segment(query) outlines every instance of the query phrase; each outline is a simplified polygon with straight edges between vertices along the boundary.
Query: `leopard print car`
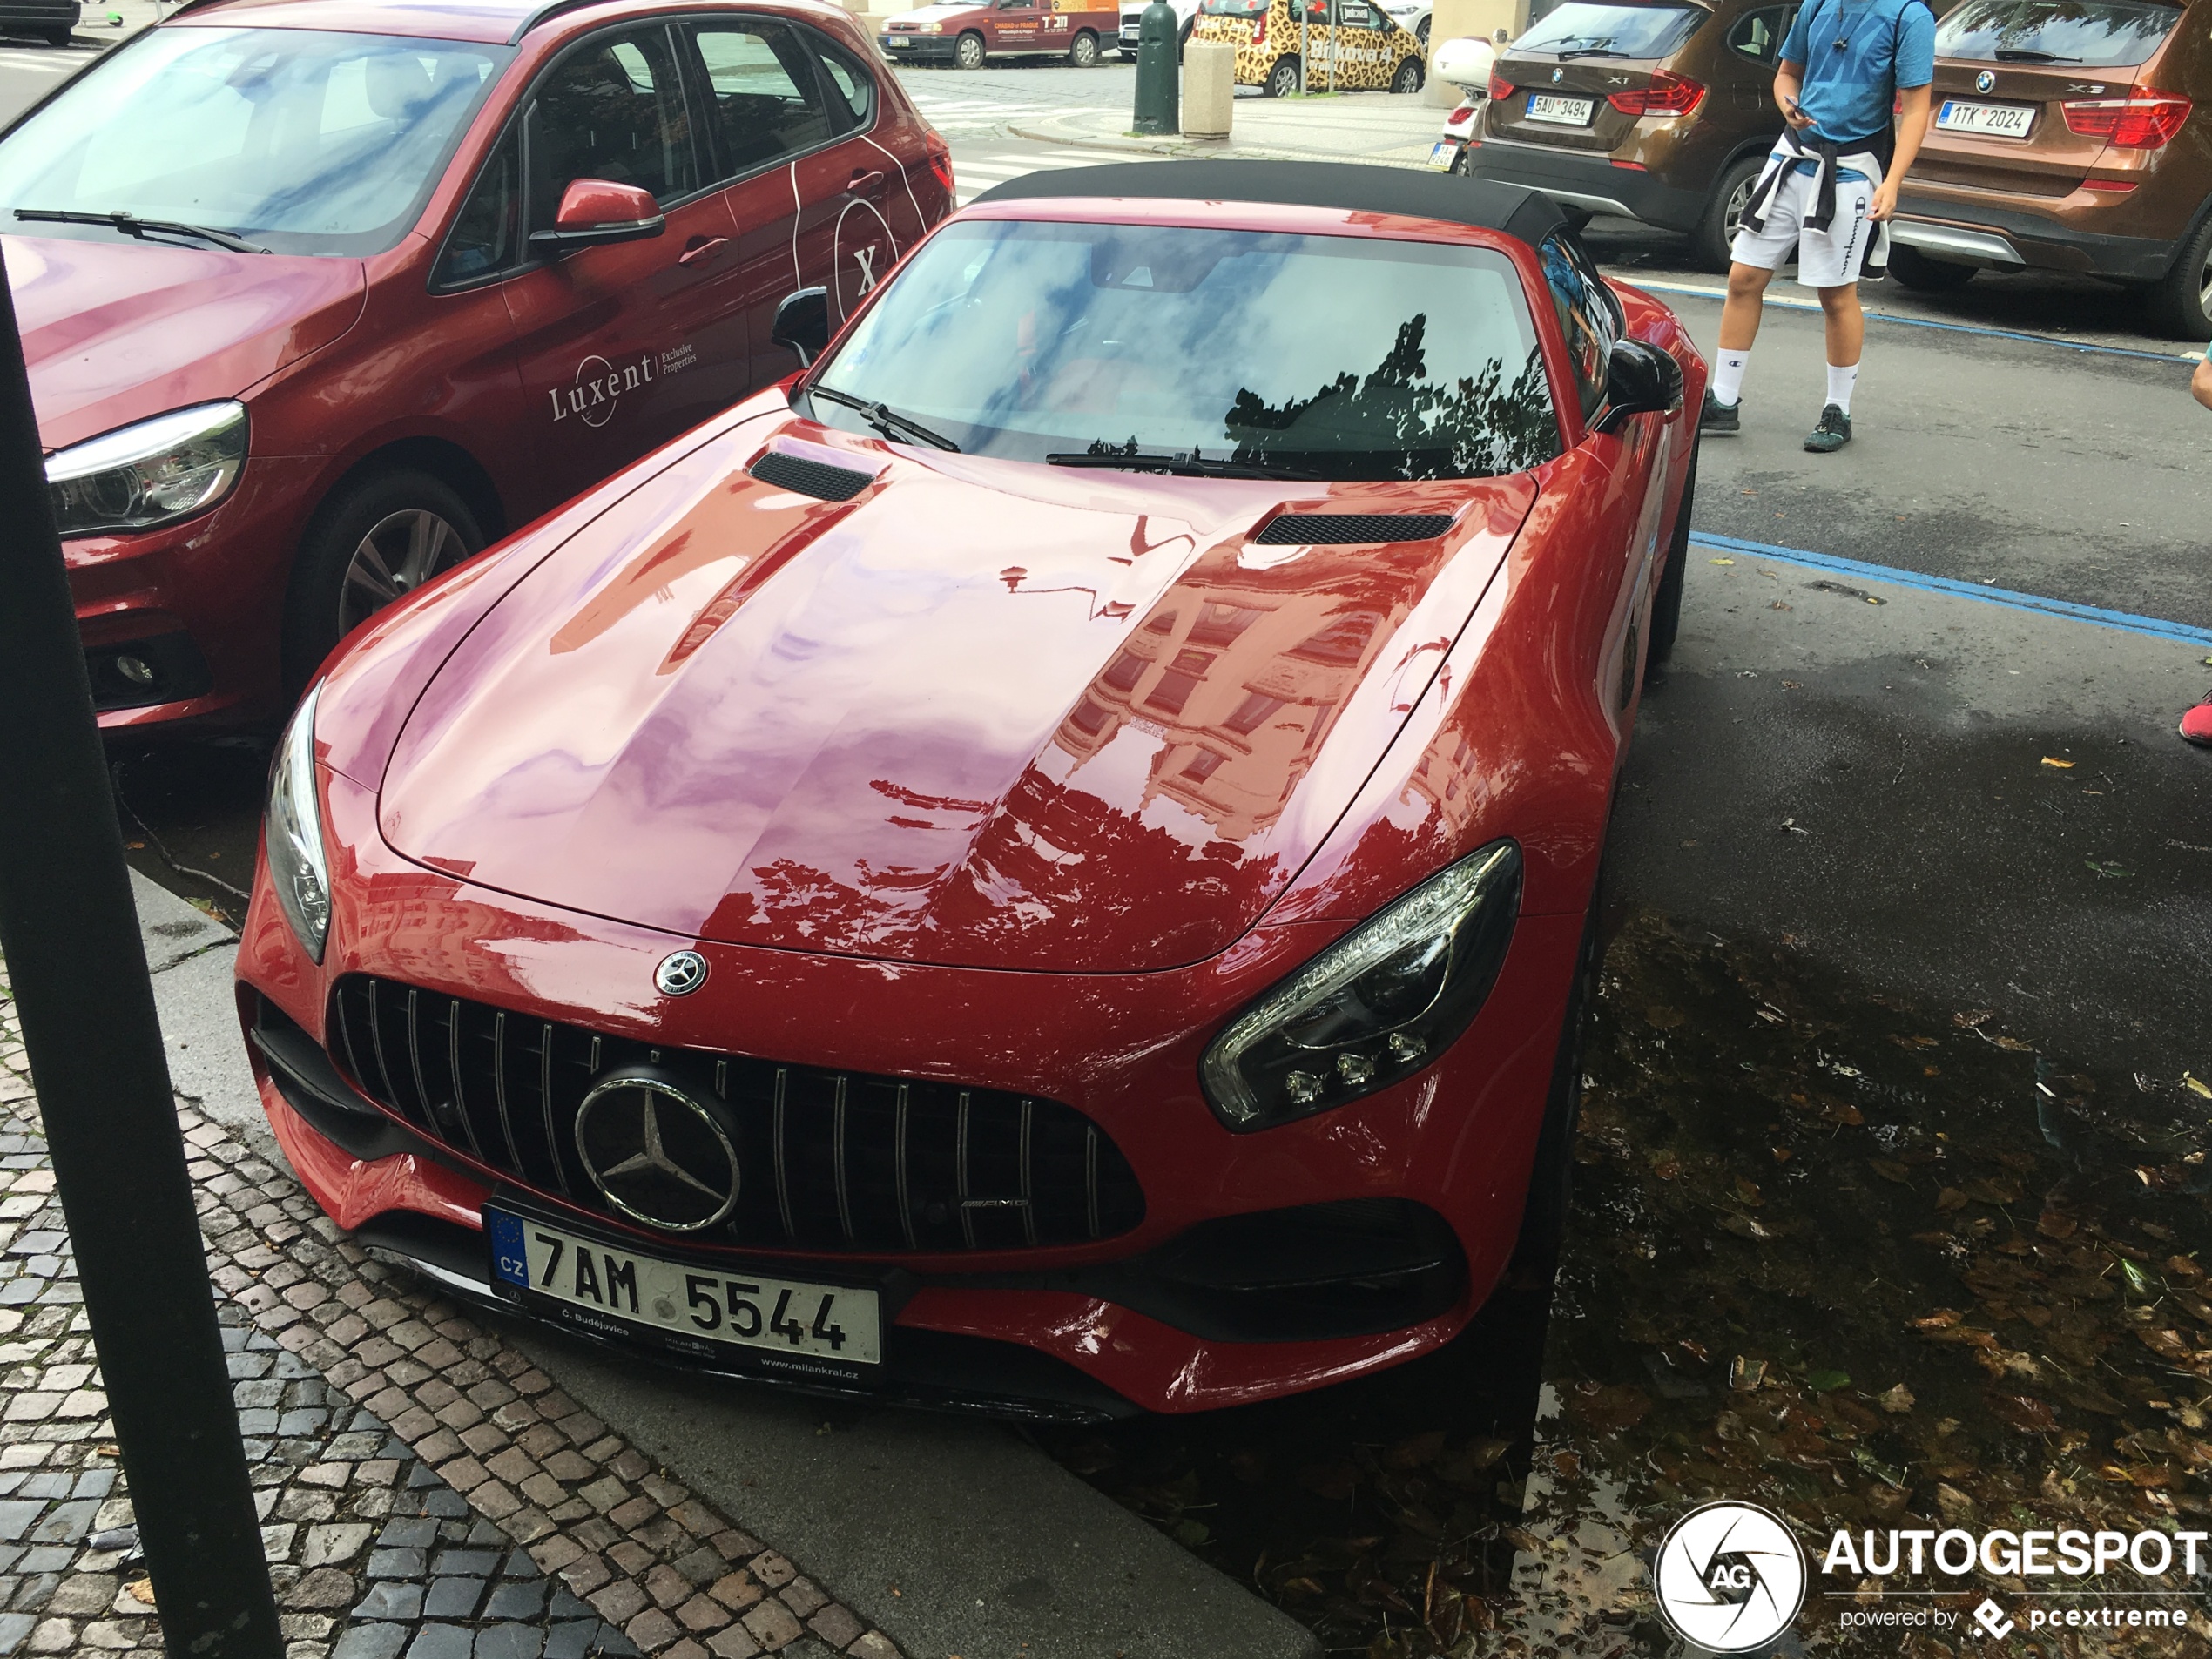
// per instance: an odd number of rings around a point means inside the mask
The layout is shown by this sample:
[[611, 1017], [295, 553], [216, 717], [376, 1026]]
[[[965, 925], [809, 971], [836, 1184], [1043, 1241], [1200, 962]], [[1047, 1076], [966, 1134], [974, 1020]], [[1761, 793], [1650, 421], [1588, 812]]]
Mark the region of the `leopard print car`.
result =
[[1305, 84], [1307, 90], [1418, 91], [1425, 78], [1425, 49], [1416, 37], [1397, 24], [1374, 0], [1203, 0], [1191, 37], [1225, 43], [1236, 49], [1234, 76], [1238, 84], [1259, 87], [1270, 98], [1299, 91], [1301, 55], [1305, 58]]

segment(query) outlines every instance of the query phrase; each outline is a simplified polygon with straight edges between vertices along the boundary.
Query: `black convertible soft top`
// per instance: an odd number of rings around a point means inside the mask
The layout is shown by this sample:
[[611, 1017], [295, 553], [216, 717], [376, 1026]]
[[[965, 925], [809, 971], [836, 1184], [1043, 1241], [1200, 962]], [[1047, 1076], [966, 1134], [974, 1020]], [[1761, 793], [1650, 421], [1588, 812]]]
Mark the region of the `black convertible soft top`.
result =
[[1525, 187], [1461, 176], [1369, 165], [1296, 161], [1189, 159], [1117, 164], [1035, 172], [999, 185], [974, 199], [978, 203], [1050, 198], [1128, 198], [1231, 201], [1311, 206], [1418, 217], [1497, 231], [1533, 245], [1568, 221], [1551, 199]]

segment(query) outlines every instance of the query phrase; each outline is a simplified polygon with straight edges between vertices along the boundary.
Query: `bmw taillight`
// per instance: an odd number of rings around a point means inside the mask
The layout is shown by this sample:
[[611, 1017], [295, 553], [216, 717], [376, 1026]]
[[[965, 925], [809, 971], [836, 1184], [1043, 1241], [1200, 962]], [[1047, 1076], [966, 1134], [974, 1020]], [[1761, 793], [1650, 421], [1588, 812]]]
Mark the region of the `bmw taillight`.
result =
[[2060, 107], [2068, 129], [2079, 136], [2105, 138], [2112, 147], [2124, 149], [2154, 149], [2164, 145], [2178, 132], [2192, 111], [2192, 100], [2184, 95], [2144, 91], [2123, 98], [2064, 101]]
[[1701, 103], [1707, 91], [1703, 84], [1665, 69], [1654, 70], [1648, 87], [1608, 94], [1608, 102], [1622, 113], [1633, 116], [1682, 116], [1692, 113]]
[[954, 198], [955, 189], [954, 174], [950, 150], [943, 140], [933, 133], [927, 142], [929, 163], [933, 172], [949, 199]]
[[1512, 97], [1517, 89], [1514, 84], [1494, 70], [1489, 84], [1488, 95], [1492, 101], [1500, 101]]

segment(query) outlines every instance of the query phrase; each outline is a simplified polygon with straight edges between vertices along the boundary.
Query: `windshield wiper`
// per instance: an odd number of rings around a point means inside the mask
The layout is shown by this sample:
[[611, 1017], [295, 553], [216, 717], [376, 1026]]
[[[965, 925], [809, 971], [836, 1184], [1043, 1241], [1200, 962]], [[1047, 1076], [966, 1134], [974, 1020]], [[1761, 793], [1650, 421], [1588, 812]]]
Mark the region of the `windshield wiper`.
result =
[[266, 255], [273, 250], [246, 240], [228, 232], [171, 220], [143, 219], [125, 212], [101, 213], [57, 210], [17, 208], [13, 211], [17, 220], [105, 226], [141, 239], [150, 233], [187, 236], [207, 241], [232, 251]]
[[2035, 49], [2000, 47], [1994, 50], [1993, 56], [1997, 61], [2037, 63], [2080, 63], [2082, 59], [2044, 51]]
[[960, 453], [960, 446], [951, 439], [928, 427], [900, 414], [880, 401], [867, 400], [831, 388], [818, 386], [808, 389], [809, 398], [826, 399], [860, 413], [880, 432], [889, 437], [902, 433], [921, 442], [943, 450]]
[[1626, 58], [1634, 55], [1602, 45], [1571, 49], [1555, 52], [1554, 57], [1561, 61], [1589, 57]]
[[1051, 453], [1043, 457], [1048, 464], [1068, 467], [1111, 469], [1165, 472], [1172, 475], [1211, 477], [1312, 479], [1312, 473], [1273, 463], [1203, 458], [1194, 450], [1187, 453], [1154, 454], [1131, 452], [1089, 452]]

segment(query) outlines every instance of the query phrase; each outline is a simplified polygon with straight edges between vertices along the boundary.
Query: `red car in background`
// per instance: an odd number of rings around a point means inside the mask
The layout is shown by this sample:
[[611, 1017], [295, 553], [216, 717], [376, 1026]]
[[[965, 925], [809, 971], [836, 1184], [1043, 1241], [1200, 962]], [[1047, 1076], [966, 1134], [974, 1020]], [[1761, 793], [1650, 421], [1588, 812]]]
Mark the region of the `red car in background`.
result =
[[374, 610], [794, 366], [768, 335], [775, 304], [795, 287], [825, 284], [839, 319], [952, 204], [949, 156], [846, 12], [827, 4], [455, 0], [393, 9], [338, 0], [204, 0], [100, 58], [0, 135], [0, 226], [96, 698], [105, 726], [278, 714], [339, 639]]
[[[1198, 161], [1060, 172], [994, 190], [928, 237], [816, 361], [374, 621], [328, 665], [281, 743], [239, 966], [240, 1009], [266, 1109], [293, 1167], [337, 1223], [450, 1286], [674, 1364], [831, 1391], [1071, 1418], [1227, 1406], [1395, 1365], [1448, 1341], [1491, 1293], [1524, 1228], [1561, 1217], [1600, 853], [1646, 665], [1668, 649], [1679, 613], [1703, 364], [1664, 306], [1598, 276], [1554, 204], [1521, 188], [1374, 167]], [[823, 307], [794, 294], [783, 328], [812, 355]]]

